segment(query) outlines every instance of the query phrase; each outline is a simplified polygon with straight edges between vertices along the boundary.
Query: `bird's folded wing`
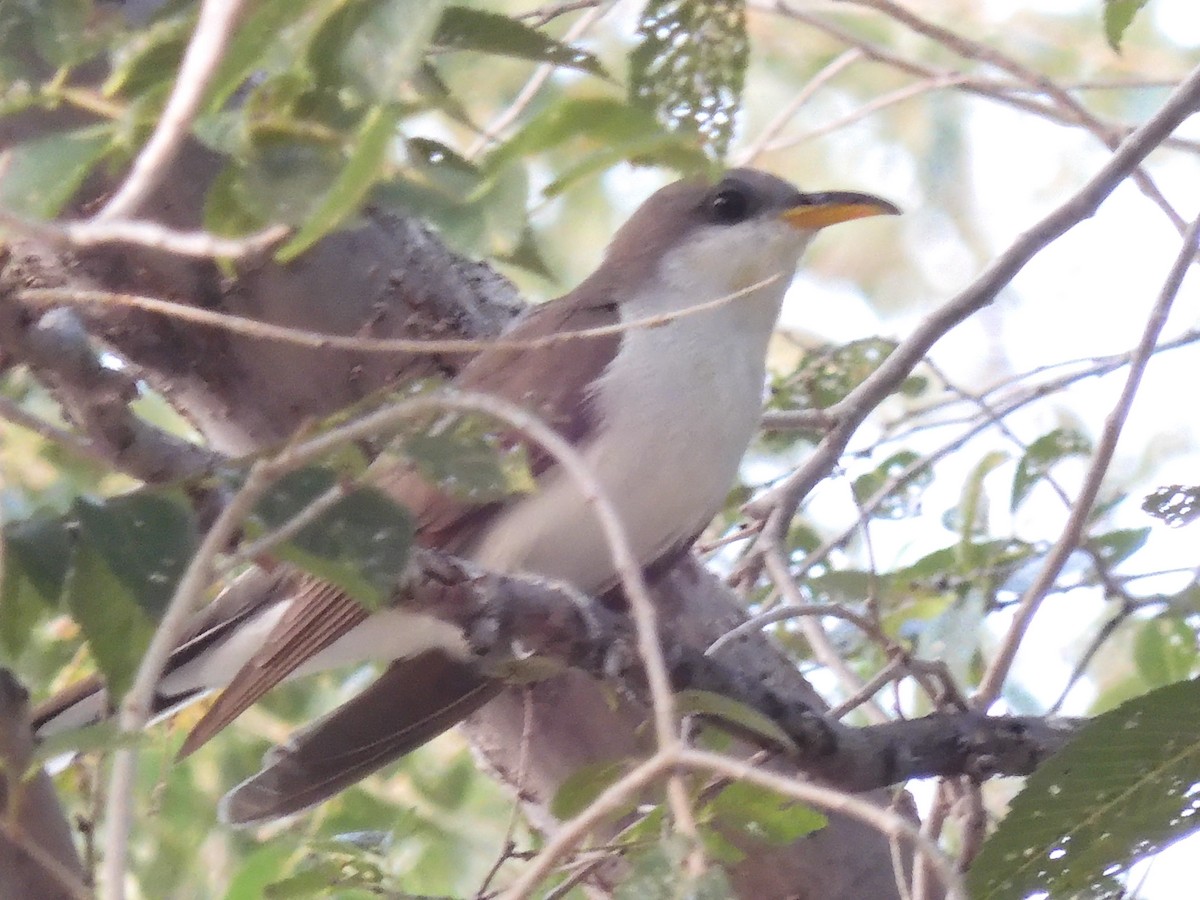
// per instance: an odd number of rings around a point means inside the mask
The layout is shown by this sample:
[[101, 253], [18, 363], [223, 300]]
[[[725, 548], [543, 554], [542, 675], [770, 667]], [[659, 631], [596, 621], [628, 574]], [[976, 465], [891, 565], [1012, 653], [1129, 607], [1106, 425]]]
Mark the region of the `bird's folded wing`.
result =
[[188, 735], [178, 754], [181, 759], [191, 754], [305, 662], [315, 656], [369, 617], [369, 612], [358, 602], [330, 584], [311, 578], [303, 578], [298, 581], [293, 599], [259, 651], [246, 662]]
[[437, 651], [394, 662], [372, 685], [327, 716], [294, 734], [286, 743], [267, 752], [263, 769], [227, 794], [220, 806], [221, 819], [232, 824], [246, 825], [294, 814], [325, 800], [379, 768], [413, 750], [471, 714], [498, 693], [502, 683], [482, 676], [471, 666]]
[[[454, 384], [467, 390], [482, 390], [529, 408], [571, 440], [582, 441], [595, 423], [587, 388], [611, 361], [619, 345], [618, 333], [594, 337], [585, 336], [529, 348], [498, 347], [482, 351], [462, 372]], [[188, 756], [297, 668], [367, 619], [368, 613], [359, 603], [328, 584], [302, 577], [290, 606], [257, 653], [243, 666], [186, 739], [179, 756]], [[469, 544], [498, 508], [496, 504], [480, 506], [446, 494], [409, 469], [400, 468], [379, 486], [411, 511], [417, 522], [417, 536], [420, 543], [456, 552]], [[532, 310], [505, 338], [537, 340], [543, 336], [612, 326], [620, 320], [615, 306], [607, 301], [602, 285], [585, 285], [573, 294]], [[543, 475], [554, 462], [543, 452], [531, 447], [530, 454], [534, 475]]]

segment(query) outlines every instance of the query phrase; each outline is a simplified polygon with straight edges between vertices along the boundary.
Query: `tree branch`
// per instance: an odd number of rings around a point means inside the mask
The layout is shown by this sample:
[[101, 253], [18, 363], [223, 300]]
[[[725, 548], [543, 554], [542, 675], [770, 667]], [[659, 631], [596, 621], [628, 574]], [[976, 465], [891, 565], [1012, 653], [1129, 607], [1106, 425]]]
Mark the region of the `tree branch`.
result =
[[935, 343], [954, 326], [992, 302], [998, 294], [1029, 261], [1062, 234], [1092, 214], [1122, 180], [1182, 122], [1195, 111], [1200, 100], [1200, 66], [1172, 94], [1157, 113], [1123, 142], [1107, 164], [1070, 198], [1019, 237], [973, 283], [923, 321], [866, 380], [828, 412], [838, 423], [827, 433], [808, 460], [775, 488], [748, 504], [748, 512], [768, 520], [758, 540], [765, 547], [780, 538], [800, 501], [834, 466], [857, 429], [875, 407], [910, 373]]
[[1148, 363], [1185, 275], [1195, 259], [1200, 232], [1200, 217], [1185, 232], [1179, 253], [1151, 311], [1141, 338], [1132, 358], [1121, 394], [1106, 420], [1082, 486], [1062, 531], [1033, 582], [1022, 596], [1004, 640], [980, 682], [973, 702], [979, 708], [986, 709], [999, 695], [1022, 639], [1040, 604], [1078, 544], [1113, 455], [1122, 429]]

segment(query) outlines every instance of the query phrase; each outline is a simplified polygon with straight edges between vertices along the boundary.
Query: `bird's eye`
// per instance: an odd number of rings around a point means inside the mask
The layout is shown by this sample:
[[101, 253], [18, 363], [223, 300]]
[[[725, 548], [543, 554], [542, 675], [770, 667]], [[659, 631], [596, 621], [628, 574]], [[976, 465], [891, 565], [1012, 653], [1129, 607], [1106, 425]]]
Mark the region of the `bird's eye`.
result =
[[740, 222], [746, 219], [749, 212], [750, 202], [748, 197], [744, 191], [738, 188], [727, 187], [720, 190], [709, 200], [709, 210], [714, 221], [724, 224], [732, 224]]

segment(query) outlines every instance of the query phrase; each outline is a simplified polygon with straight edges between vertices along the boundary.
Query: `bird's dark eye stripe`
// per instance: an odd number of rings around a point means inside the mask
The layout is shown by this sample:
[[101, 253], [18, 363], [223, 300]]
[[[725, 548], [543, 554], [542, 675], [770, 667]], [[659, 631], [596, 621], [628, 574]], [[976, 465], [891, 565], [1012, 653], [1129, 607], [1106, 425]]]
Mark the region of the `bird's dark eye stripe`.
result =
[[714, 222], [726, 224], [732, 224], [743, 221], [749, 216], [751, 204], [750, 198], [744, 188], [730, 186], [719, 189], [708, 201], [708, 210]]

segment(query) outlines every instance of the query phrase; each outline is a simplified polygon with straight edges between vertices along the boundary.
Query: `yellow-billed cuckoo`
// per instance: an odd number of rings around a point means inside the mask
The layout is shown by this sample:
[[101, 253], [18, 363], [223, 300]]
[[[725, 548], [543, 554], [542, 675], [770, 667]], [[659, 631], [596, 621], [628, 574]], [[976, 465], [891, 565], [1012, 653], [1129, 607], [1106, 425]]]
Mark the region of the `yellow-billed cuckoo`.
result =
[[[759, 420], [767, 349], [784, 294], [803, 250], [819, 228], [851, 219], [899, 212], [892, 204], [870, 195], [846, 192], [804, 193], [771, 174], [745, 169], [729, 171], [717, 184], [688, 179], [665, 187], [648, 199], [615, 236], [600, 267], [568, 295], [530, 310], [507, 335], [515, 340], [626, 323], [680, 311], [743, 291], [743, 296], [661, 324], [523, 349], [486, 348], [456, 377], [457, 386], [500, 396], [535, 411], [579, 449], [621, 517], [636, 556], [645, 566], [686, 549], [720, 508]], [[165, 669], [155, 704], [162, 713], [215, 689], [225, 689], [185, 744], [188, 753], [284, 678], [373, 659], [391, 663], [369, 688], [266, 755], [263, 770], [233, 790], [222, 803], [222, 817], [233, 823], [251, 823], [290, 814], [320, 802], [457, 723], [497, 694], [503, 685], [480, 672], [461, 633], [448, 623], [394, 606], [371, 614], [329, 585], [280, 569], [247, 573], [197, 615]], [[441, 493], [406, 471], [383, 487], [415, 512], [420, 540], [502, 573], [537, 573], [598, 596], [613, 587], [617, 576], [593, 508], [550, 459], [535, 458], [536, 491], [483, 507]], [[99, 682], [85, 682], [45, 706], [38, 718], [43, 735], [103, 716], [108, 701]]]

